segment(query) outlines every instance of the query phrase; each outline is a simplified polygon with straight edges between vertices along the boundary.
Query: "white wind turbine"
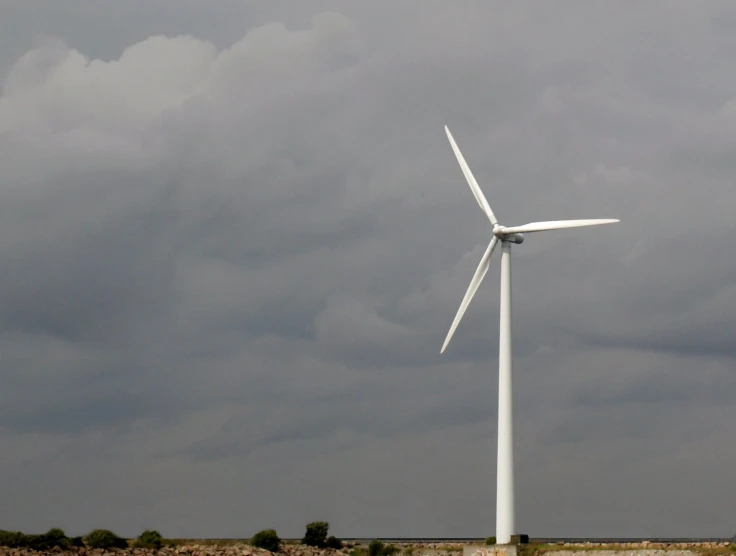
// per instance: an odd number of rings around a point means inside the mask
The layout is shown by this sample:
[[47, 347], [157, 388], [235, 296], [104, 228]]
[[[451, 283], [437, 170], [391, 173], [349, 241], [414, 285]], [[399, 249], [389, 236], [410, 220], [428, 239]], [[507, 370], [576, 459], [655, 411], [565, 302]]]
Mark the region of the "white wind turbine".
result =
[[491, 255], [498, 242], [502, 244], [500, 310], [499, 361], [497, 476], [496, 535], [498, 544], [509, 544], [515, 528], [514, 474], [513, 463], [513, 409], [512, 384], [511, 292], [511, 243], [520, 244], [524, 241], [524, 233], [615, 223], [619, 219], [590, 219], [535, 222], [519, 226], [506, 227], [499, 224], [448, 128], [444, 127], [456, 157], [476, 199], [493, 226], [493, 236], [479, 264], [448, 333], [441, 351], [444, 352], [470, 302], [487, 272]]

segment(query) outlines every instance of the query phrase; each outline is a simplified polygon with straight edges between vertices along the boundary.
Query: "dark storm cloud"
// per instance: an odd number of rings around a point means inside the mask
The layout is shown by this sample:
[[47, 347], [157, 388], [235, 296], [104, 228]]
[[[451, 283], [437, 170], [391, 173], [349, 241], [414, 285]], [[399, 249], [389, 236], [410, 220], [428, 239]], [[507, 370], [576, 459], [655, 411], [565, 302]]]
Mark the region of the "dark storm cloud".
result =
[[570, 4], [405, 4], [386, 6], [351, 3], [270, 3], [268, 9], [242, 3], [136, 2], [92, 10], [88, 1], [69, 2], [63, 13], [0, 0], [1, 20], [14, 22], [12, 33], [2, 33], [0, 120], [0, 341], [2, 486], [14, 504], [3, 526], [37, 531], [56, 525], [80, 534], [101, 525], [131, 536], [150, 526], [170, 536], [242, 536], [274, 525], [282, 536], [300, 536], [307, 520], [327, 518], [338, 536], [484, 536], [493, 533], [499, 256], [443, 357], [438, 351], [491, 232], [447, 144], [442, 125], [448, 124], [496, 213], [505, 224], [560, 218], [621, 217], [617, 226], [531, 235], [513, 252], [519, 527], [534, 535], [731, 535], [732, 498], [723, 487], [736, 461], [731, 426], [736, 383], [732, 343], [736, 285], [732, 178], [736, 84], [730, 69], [735, 16], [731, 3]]

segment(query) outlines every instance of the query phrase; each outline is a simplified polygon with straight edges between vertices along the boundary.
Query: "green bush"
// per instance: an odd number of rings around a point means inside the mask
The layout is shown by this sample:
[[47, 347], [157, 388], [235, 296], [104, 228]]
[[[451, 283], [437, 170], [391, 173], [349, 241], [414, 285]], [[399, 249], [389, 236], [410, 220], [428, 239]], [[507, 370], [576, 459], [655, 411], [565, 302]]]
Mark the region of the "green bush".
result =
[[369, 552], [369, 556], [382, 556], [385, 546], [383, 542], [377, 539], [373, 539], [369, 544], [368, 548]]
[[91, 532], [84, 538], [84, 542], [88, 547], [93, 548], [105, 549], [114, 548], [127, 548], [128, 544], [126, 540], [118, 536], [110, 530], [100, 529], [96, 529]]
[[301, 542], [305, 545], [323, 548], [326, 546], [326, 539], [329, 527], [329, 523], [322, 521], [315, 521], [306, 525], [306, 532]]
[[70, 542], [69, 538], [65, 534], [63, 530], [59, 528], [52, 528], [47, 532], [43, 535], [44, 541], [48, 544], [50, 548], [57, 547], [57, 546], [63, 548], [69, 546]]
[[38, 551], [43, 551], [52, 549], [56, 547], [65, 548], [69, 546], [69, 540], [61, 529], [54, 528], [43, 534], [25, 534], [21, 532], [0, 530], [0, 546], [15, 548], [29, 548]]
[[492, 537], [487, 537], [485, 540], [485, 545], [495, 545], [496, 543], [496, 537], [494, 536], [490, 536]]
[[145, 530], [136, 540], [133, 546], [137, 548], [147, 548], [158, 549], [162, 546], [163, 542], [162, 536], [158, 531], [152, 530]]
[[45, 535], [33, 534], [24, 535], [25, 539], [23, 546], [35, 551], [44, 551], [48, 549], [53, 548], [53, 545], [48, 545], [44, 536]]
[[279, 552], [281, 540], [274, 529], [267, 529], [257, 532], [250, 540], [250, 544], [255, 547], [262, 548], [274, 552]]
[[398, 551], [397, 547], [393, 545], [385, 545], [382, 541], [378, 539], [373, 539], [368, 546], [369, 556], [390, 556], [394, 554]]
[[14, 548], [22, 547], [25, 540], [25, 535], [20, 532], [0, 530], [0, 546]]
[[329, 536], [326, 540], [326, 546], [329, 548], [335, 549], [339, 550], [343, 548], [343, 544], [342, 541], [334, 536]]
[[76, 536], [71, 538], [70, 537], [69, 542], [70, 546], [75, 547], [83, 547], [85, 546], [83, 538], [80, 536]]
[[27, 542], [27, 546], [37, 551], [43, 551], [50, 550], [57, 547], [62, 548], [66, 548], [70, 545], [70, 541], [63, 531], [58, 528], [53, 528], [44, 534], [38, 535], [26, 535]]

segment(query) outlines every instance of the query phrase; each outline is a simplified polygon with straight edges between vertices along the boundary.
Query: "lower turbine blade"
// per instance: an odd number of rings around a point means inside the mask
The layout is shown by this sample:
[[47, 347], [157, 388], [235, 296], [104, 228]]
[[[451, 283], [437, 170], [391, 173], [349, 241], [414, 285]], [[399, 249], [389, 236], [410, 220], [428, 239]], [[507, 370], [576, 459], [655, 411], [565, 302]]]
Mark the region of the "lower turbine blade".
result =
[[620, 222], [618, 219], [584, 219], [580, 220], [564, 220], [554, 221], [536, 222], [523, 225], [504, 228], [504, 233], [525, 233], [552, 230], [608, 224]]
[[498, 241], [497, 237], [494, 236], [483, 256], [472, 279], [460, 306], [440, 352], [444, 352], [469, 304], [475, 294], [489, 267], [489, 263], [491, 255]]

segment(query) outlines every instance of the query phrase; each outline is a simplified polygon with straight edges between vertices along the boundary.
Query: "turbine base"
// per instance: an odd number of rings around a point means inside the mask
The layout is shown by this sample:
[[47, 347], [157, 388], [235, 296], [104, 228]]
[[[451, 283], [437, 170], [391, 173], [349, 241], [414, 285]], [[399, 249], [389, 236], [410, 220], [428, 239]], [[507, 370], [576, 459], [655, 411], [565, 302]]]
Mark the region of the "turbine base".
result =
[[507, 544], [509, 545], [465, 545], [463, 548], [463, 556], [517, 556], [517, 545]]

